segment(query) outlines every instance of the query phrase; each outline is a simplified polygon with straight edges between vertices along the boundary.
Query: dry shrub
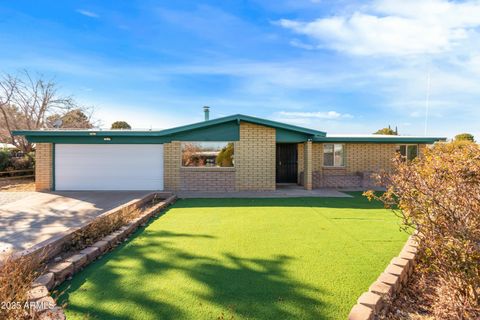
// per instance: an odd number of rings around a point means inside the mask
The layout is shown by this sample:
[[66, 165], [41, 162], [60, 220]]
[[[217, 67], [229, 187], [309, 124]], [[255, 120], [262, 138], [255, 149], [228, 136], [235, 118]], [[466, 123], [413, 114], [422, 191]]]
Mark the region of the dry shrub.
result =
[[37, 275], [36, 270], [39, 270], [40, 266], [38, 262], [35, 258], [27, 256], [15, 258], [11, 255], [4, 257], [0, 264], [0, 319], [10, 320], [19, 319], [32, 319], [33, 315], [29, 313], [29, 309], [24, 307], [27, 302], [27, 294], [31, 287], [31, 286]]
[[141, 215], [141, 209], [122, 209], [120, 212], [99, 218], [94, 221], [84, 228], [74, 233], [71, 241], [64, 245], [64, 251], [76, 250], [80, 250], [106, 236], [125, 225], [130, 221]]
[[431, 150], [426, 150], [424, 156], [408, 163], [400, 158], [395, 159], [395, 172], [382, 178], [390, 183], [387, 192], [377, 198], [371, 190], [365, 194], [369, 197], [381, 200], [386, 206], [394, 209], [403, 220], [404, 227], [409, 230], [417, 229], [416, 237], [420, 245], [419, 249], [420, 267], [439, 276], [441, 290], [445, 293], [437, 308], [445, 308], [452, 317], [460, 319], [478, 319], [480, 315], [480, 146], [473, 143], [448, 143], [435, 145]]

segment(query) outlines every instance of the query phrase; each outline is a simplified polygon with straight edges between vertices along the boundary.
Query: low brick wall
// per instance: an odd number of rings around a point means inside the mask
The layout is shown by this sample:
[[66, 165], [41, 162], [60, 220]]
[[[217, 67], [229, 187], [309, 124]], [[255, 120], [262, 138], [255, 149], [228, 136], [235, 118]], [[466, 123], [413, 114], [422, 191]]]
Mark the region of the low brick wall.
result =
[[88, 247], [84, 249], [70, 254], [68, 258], [56, 262], [48, 268], [46, 272], [37, 278], [34, 282], [28, 294], [28, 299], [30, 304], [34, 304], [40, 307], [35, 313], [35, 319], [63, 320], [66, 319], [64, 312], [61, 306], [56, 305], [55, 301], [50, 294], [51, 290], [59, 285], [89, 264], [107, 252], [114, 248], [136, 230], [139, 226], [147, 224], [146, 222], [175, 201], [176, 197], [172, 195], [170, 197], [149, 208], [143, 212], [141, 216], [131, 221], [126, 225]]
[[417, 252], [418, 244], [410, 237], [397, 257], [393, 258], [390, 263], [384, 271], [370, 287], [368, 291], [363, 293], [357, 300], [357, 304], [352, 307], [348, 320], [373, 320], [383, 313], [387, 312], [385, 301], [395, 298], [407, 283], [413, 272]]
[[180, 168], [180, 191], [221, 192], [231, 192], [235, 191], [236, 179], [236, 173], [235, 168]]

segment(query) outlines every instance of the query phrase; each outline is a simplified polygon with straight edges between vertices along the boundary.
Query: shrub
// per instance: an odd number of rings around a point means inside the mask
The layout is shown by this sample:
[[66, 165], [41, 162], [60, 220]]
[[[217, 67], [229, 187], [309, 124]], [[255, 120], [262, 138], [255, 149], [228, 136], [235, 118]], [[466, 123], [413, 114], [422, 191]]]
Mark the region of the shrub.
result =
[[28, 293], [34, 280], [37, 275], [36, 271], [41, 267], [33, 258], [28, 256], [15, 259], [10, 254], [9, 256], [3, 257], [0, 266], [0, 301], [2, 305], [0, 309], [0, 319], [10, 320], [31, 319], [33, 315], [28, 308], [25, 307]]
[[9, 167], [11, 163], [11, 154], [9, 150], [4, 149], [0, 149], [0, 171], [5, 171], [7, 167]]
[[403, 161], [399, 158], [395, 160], [395, 172], [381, 178], [390, 183], [387, 192], [377, 198], [371, 190], [365, 194], [370, 198], [382, 200], [386, 206], [394, 209], [402, 218], [404, 227], [409, 230], [416, 229], [415, 237], [419, 243], [420, 266], [438, 275], [443, 289], [448, 288], [452, 294], [445, 301], [445, 307], [454, 312], [457, 319], [471, 319], [480, 317], [480, 147], [474, 143], [462, 142], [435, 145], [431, 150], [426, 150], [424, 156], [410, 162]]
[[28, 157], [29, 156], [25, 156], [21, 158], [12, 158], [11, 161], [11, 166], [12, 166], [14, 170], [24, 170], [33, 168], [33, 162], [32, 158]]

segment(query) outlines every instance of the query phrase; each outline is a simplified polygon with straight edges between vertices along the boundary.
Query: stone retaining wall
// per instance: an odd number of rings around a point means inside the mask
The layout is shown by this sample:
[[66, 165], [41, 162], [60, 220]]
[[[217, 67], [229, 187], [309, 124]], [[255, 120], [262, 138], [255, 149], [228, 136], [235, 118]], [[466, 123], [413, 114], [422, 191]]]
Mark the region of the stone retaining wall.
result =
[[66, 319], [63, 309], [55, 303], [55, 301], [50, 295], [50, 290], [56, 287], [66, 280], [71, 278], [76, 273], [105, 253], [114, 248], [123, 241], [139, 227], [145, 225], [148, 220], [157, 214], [175, 201], [176, 196], [172, 195], [170, 197], [147, 209], [138, 217], [134, 219], [124, 226], [93, 244], [77, 252], [73, 252], [69, 257], [55, 263], [48, 267], [46, 272], [37, 278], [32, 285], [31, 289], [28, 294], [28, 299], [30, 304], [35, 304], [41, 307], [35, 311], [36, 319], [62, 320]]
[[402, 289], [407, 283], [412, 273], [414, 268], [418, 245], [411, 236], [406, 243], [398, 256], [392, 259], [390, 263], [384, 271], [370, 287], [368, 291], [363, 293], [358, 299], [356, 305], [351, 309], [348, 320], [374, 320], [381, 314], [387, 311], [385, 302], [394, 298]]

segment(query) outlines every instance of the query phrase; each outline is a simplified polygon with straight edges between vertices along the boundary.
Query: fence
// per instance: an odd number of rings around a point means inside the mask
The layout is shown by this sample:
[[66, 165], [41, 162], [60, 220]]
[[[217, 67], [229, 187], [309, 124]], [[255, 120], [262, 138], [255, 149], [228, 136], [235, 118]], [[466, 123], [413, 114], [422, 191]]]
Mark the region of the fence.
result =
[[0, 181], [5, 180], [15, 179], [28, 178], [33, 178], [35, 177], [34, 173], [34, 169], [26, 169], [22, 170], [18, 170], [4, 171], [0, 171]]

